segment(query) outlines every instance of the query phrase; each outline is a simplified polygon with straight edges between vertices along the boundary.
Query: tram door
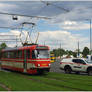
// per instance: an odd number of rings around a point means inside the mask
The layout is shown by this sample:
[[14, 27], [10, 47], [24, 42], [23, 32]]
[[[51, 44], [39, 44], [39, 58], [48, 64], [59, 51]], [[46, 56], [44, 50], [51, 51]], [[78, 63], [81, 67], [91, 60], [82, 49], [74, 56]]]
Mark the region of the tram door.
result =
[[29, 58], [30, 60], [30, 49], [26, 49], [28, 50], [24, 50], [24, 72], [26, 72], [27, 68], [27, 62]]
[[27, 50], [24, 50], [24, 65], [23, 63], [24, 67], [24, 72], [26, 72], [27, 68]]

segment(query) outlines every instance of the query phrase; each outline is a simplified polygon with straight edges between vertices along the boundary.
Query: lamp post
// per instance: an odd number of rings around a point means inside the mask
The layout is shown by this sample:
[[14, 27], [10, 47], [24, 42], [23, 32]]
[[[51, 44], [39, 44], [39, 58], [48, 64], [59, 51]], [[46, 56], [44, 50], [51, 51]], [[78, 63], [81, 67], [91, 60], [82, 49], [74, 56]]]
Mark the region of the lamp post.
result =
[[61, 41], [60, 43], [60, 60], [61, 58]]
[[91, 37], [92, 39], [91, 30], [91, 19], [89, 20], [90, 22], [90, 56], [92, 53], [92, 40]]
[[79, 40], [78, 43], [78, 58], [80, 54], [79, 53]]
[[91, 56], [92, 52], [92, 39], [91, 28], [91, 19], [87, 19], [85, 20], [89, 21], [90, 24], [89, 25], [90, 34], [89, 32], [90, 35], [90, 49], [89, 53]]

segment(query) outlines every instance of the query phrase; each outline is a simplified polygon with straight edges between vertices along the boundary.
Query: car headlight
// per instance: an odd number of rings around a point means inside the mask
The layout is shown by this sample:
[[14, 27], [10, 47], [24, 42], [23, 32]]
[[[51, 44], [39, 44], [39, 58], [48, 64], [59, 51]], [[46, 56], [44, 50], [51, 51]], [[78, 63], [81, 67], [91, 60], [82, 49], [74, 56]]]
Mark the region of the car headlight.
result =
[[51, 66], [51, 64], [47, 64], [50, 66]]

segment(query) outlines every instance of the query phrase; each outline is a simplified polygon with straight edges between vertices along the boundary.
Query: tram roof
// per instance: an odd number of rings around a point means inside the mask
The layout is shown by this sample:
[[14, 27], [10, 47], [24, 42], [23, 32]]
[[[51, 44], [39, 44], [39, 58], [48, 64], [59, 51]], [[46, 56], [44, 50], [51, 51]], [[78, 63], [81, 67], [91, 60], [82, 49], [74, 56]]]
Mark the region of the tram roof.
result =
[[15, 47], [11, 48], [13, 47], [8, 47], [2, 50], [5, 51], [9, 51], [13, 50], [26, 49], [32, 47], [36, 47], [38, 45], [33, 45], [31, 46], [25, 46]]
[[[32, 46], [25, 46], [17, 47], [11, 48], [13, 47], [8, 47], [2, 50], [3, 51], [9, 51], [16, 50], [20, 50], [32, 48], [34, 49], [38, 46], [40, 47], [41, 46], [41, 47], [45, 45], [30, 45]], [[47, 47], [49, 46], [44, 46]]]

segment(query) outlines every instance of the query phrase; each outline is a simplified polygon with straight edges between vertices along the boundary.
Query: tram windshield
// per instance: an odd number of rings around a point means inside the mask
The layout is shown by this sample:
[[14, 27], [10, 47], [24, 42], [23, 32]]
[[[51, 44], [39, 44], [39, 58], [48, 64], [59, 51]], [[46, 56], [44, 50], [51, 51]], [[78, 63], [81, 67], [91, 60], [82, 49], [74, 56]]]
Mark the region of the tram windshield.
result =
[[48, 50], [35, 50], [35, 54], [36, 58], [50, 58], [50, 55]]

